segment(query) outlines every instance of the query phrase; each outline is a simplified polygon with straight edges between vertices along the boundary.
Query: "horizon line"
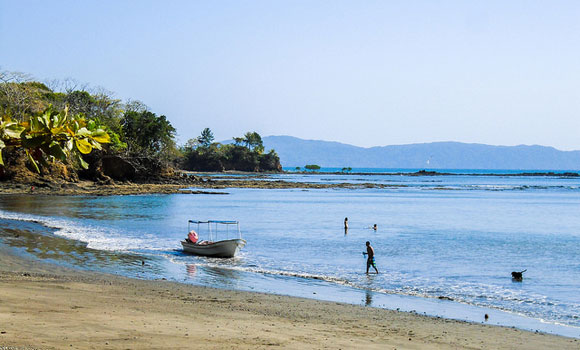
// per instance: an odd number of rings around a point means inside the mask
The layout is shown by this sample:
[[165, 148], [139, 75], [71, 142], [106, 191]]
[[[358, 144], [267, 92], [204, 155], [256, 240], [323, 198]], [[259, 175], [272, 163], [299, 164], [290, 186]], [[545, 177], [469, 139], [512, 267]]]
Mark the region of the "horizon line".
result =
[[399, 144], [379, 145], [375, 146], [361, 146], [353, 144], [337, 141], [318, 139], [308, 139], [295, 136], [287, 135], [269, 135], [262, 138], [271, 137], [288, 137], [297, 139], [305, 141], [316, 141], [321, 142], [336, 143], [344, 145], [367, 149], [397, 146], [422, 145], [432, 144], [451, 143], [461, 144], [468, 145], [477, 145], [495, 147], [538, 147], [551, 148], [558, 151], [563, 152], [579, 152], [580, 149], [575, 149], [567, 150], [559, 149], [554, 146], [543, 145], [539, 144], [528, 144], [506, 145], [498, 145], [475, 142], [449, 141], [442, 141], [420, 142], [409, 143]]

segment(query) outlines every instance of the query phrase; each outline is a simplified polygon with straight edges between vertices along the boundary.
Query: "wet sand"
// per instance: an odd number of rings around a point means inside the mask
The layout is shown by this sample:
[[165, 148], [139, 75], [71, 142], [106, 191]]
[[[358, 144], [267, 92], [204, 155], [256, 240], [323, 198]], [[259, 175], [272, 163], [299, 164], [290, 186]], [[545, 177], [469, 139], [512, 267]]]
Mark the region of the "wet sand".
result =
[[15, 256], [8, 247], [0, 247], [0, 346], [16, 349], [180, 349], [188, 348], [205, 349], [268, 349], [273, 348], [296, 349], [574, 349], [580, 349], [580, 340], [513, 329], [430, 317], [414, 314], [338, 303], [256, 293], [231, 291], [186, 285], [165, 281], [147, 281], [73, 270]]
[[[256, 293], [221, 290], [162, 281], [148, 281], [74, 270], [16, 256], [10, 248], [0, 245], [0, 346], [16, 349], [179, 349], [187, 348], [206, 349], [259, 349], [274, 348], [299, 349], [580, 349], [580, 340], [513, 329], [437, 318], [408, 313], [338, 303]], [[88, 195], [163, 193], [181, 193], [185, 185], [129, 184], [97, 185], [92, 182], [72, 185], [35, 188], [31, 194]], [[29, 193], [30, 188], [6, 185], [0, 188], [0, 193]], [[205, 181], [200, 187], [213, 188], [237, 187], [228, 182]], [[245, 181], [247, 187], [257, 185], [278, 186], [269, 182]], [[285, 183], [281, 186], [295, 186], [295, 183]]]

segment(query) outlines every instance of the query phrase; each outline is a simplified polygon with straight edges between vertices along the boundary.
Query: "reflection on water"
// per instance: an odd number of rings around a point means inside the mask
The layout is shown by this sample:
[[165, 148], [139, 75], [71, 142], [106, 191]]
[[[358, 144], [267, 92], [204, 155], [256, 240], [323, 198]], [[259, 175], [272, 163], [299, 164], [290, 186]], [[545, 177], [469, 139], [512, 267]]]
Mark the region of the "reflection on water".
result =
[[364, 301], [365, 306], [371, 306], [372, 302], [372, 298], [373, 296], [371, 291], [367, 290], [365, 292], [365, 303]]
[[195, 277], [197, 272], [197, 268], [196, 265], [192, 264], [186, 264], [186, 271], [187, 275], [191, 278], [193, 278]]
[[[0, 240], [6, 240], [25, 254], [77, 266], [139, 277], [165, 278], [200, 285], [322, 298], [321, 288], [328, 286], [330, 292], [323, 297], [333, 300], [351, 292], [356, 296], [344, 298], [361, 304], [384, 305], [385, 292], [430, 298], [446, 296], [462, 303], [509, 310], [537, 319], [579, 325], [580, 304], [577, 291], [579, 284], [580, 228], [578, 180], [524, 178], [444, 177], [442, 187], [465, 189], [454, 191], [424, 191], [421, 184], [404, 190], [394, 189], [272, 190], [232, 189], [229, 196], [192, 195], [87, 197], [0, 196], [0, 217], [13, 221], [0, 222]], [[240, 220], [248, 243], [238, 258], [221, 260], [184, 255], [179, 244], [191, 217]], [[360, 253], [366, 240], [373, 242], [382, 274], [364, 276], [365, 259]], [[526, 268], [530, 270], [524, 283], [510, 283], [509, 272]], [[35, 220], [56, 228], [54, 232], [29, 222], [17, 224], [18, 220]], [[344, 232], [343, 220], [347, 214], [351, 221], [348, 233]], [[496, 190], [526, 186], [523, 191]], [[375, 231], [367, 227], [375, 222], [382, 229]], [[150, 257], [143, 267], [140, 255]], [[548, 185], [549, 191], [532, 186]], [[555, 189], [567, 180], [567, 188]], [[11, 230], [2, 238], [3, 227]], [[474, 191], [473, 186], [487, 189]], [[31, 233], [40, 231], [37, 238]]]
[[[232, 288], [236, 287], [242, 278], [240, 271], [223, 266], [226, 261], [225, 259], [196, 257], [202, 263], [198, 264], [185, 263], [185, 271], [188, 279], [195, 283], [199, 283], [216, 286], [221, 286], [227, 288]], [[216, 264], [222, 264], [222, 266], [213, 265]], [[217, 260], [217, 262], [211, 261], [212, 260]], [[208, 259], [211, 262], [207, 263]]]
[[130, 218], [146, 220], [150, 218], [139, 210], [134, 210], [140, 208], [147, 204], [151, 207], [155, 207], [159, 204], [154, 201], [143, 203], [136, 197], [134, 201], [127, 201], [119, 202], [111, 201], [106, 198], [90, 196], [74, 196], [60, 197], [55, 201], [53, 196], [41, 195], [29, 196], [13, 195], [3, 196], [3, 198], [0, 202], [0, 209], [13, 212], [32, 213], [47, 216], [59, 216], [98, 220], [113, 220]]
[[203, 268], [207, 274], [213, 277], [217, 280], [225, 282], [233, 282], [240, 278], [238, 271], [230, 269], [217, 267], [218, 266], [207, 266]]
[[96, 269], [109, 272], [136, 273], [142, 273], [145, 266], [148, 274], [158, 274], [162, 272], [157, 264], [153, 259], [134, 254], [97, 250], [88, 248], [86, 243], [80, 241], [63, 238], [53, 235], [53, 230], [34, 222], [26, 222], [4, 219], [0, 219], [0, 242], [14, 248], [19, 252], [31, 255], [39, 259], [52, 261], [67, 266], [71, 266], [89, 269]]

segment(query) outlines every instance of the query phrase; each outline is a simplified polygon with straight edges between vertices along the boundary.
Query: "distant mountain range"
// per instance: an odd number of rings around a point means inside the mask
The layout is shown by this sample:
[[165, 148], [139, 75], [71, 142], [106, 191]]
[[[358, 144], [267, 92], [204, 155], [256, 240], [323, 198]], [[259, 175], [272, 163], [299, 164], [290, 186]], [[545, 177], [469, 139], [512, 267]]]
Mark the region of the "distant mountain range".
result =
[[580, 170], [580, 151], [561, 151], [552, 147], [538, 146], [495, 146], [480, 144], [471, 144], [455, 142], [439, 142], [419, 144], [397, 145], [366, 148], [335, 142], [312, 140], [306, 140], [289, 136], [270, 136], [262, 138], [266, 150], [275, 149], [279, 156], [284, 167], [302, 167], [307, 164], [316, 164], [322, 167], [383, 168], [436, 169], [489, 169], [522, 170]]

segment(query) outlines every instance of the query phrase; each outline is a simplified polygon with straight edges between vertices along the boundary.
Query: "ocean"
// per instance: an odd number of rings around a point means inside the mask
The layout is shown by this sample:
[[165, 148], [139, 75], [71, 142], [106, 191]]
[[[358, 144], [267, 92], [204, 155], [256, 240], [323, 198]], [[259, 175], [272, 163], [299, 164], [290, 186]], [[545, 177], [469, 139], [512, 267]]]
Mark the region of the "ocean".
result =
[[[317, 174], [277, 174], [254, 176], [263, 181], [279, 180], [315, 183], [349, 183], [361, 185], [354, 188], [310, 189], [226, 189], [227, 195], [193, 194], [115, 196], [44, 196], [0, 195], [0, 240], [23, 255], [63, 265], [148, 279], [165, 279], [196, 285], [288, 295], [402, 310], [435, 316], [536, 330], [580, 338], [580, 179], [561, 176], [470, 176], [459, 173], [443, 176]], [[247, 243], [240, 255], [232, 259], [205, 258], [183, 254], [179, 241], [187, 235], [188, 220], [238, 220]], [[375, 250], [379, 274], [366, 275], [365, 241], [370, 241]], [[510, 272], [526, 270], [522, 282], [512, 280]], [[348, 233], [342, 228], [345, 216], [350, 220]], [[377, 189], [366, 184], [382, 184], [390, 187]]]

